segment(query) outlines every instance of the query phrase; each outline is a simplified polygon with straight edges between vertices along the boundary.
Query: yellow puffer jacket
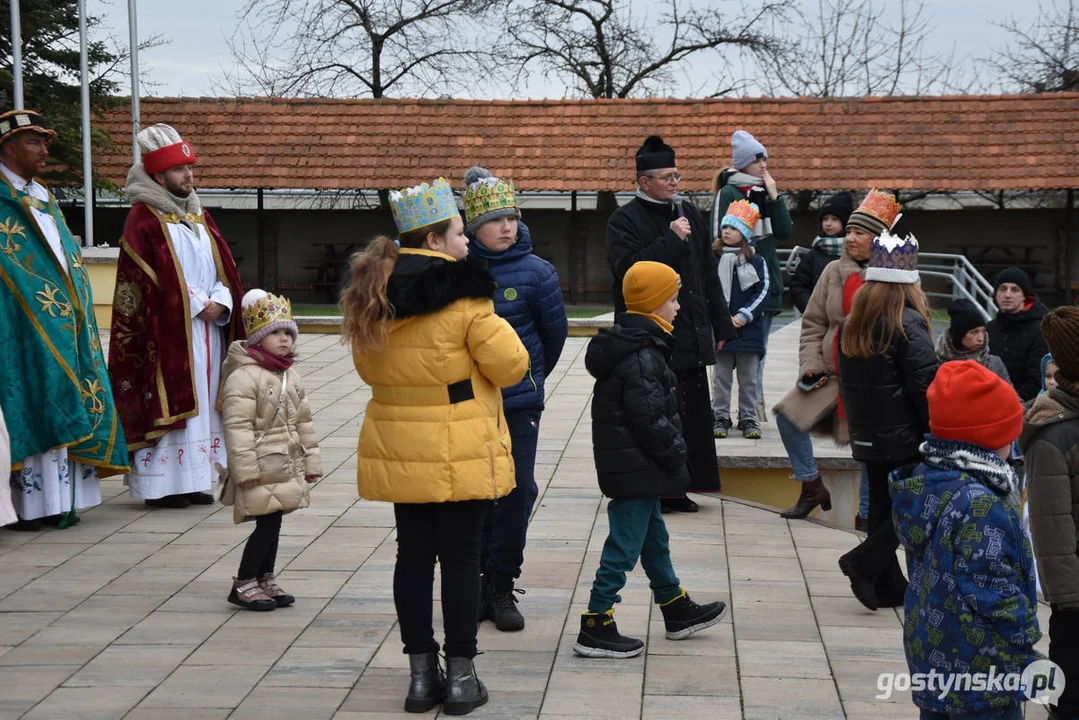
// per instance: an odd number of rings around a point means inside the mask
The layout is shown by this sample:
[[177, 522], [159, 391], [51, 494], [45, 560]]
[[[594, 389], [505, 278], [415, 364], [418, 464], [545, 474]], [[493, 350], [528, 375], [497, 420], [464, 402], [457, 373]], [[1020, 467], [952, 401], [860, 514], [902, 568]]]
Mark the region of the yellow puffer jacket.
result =
[[500, 387], [509, 387], [520, 381], [528, 370], [528, 354], [512, 327], [495, 313], [491, 298], [496, 286], [488, 271], [432, 251], [402, 249], [386, 292], [396, 311], [385, 346], [380, 352], [354, 355], [355, 368], [372, 389], [359, 439], [358, 491], [364, 499], [404, 503], [425, 503], [499, 498], [509, 493], [515, 485], [509, 433], [503, 412]]
[[[230, 345], [223, 371], [223, 419], [229, 478], [222, 500], [224, 504], [233, 506], [235, 524], [278, 511], [289, 512], [309, 506], [307, 477], [322, 475], [319, 446], [301, 378], [294, 369], [287, 370], [287, 386], [282, 400], [282, 374], [264, 368], [246, 352], [244, 341], [235, 341]], [[240, 483], [254, 479], [258, 483], [250, 488], [240, 488]]]

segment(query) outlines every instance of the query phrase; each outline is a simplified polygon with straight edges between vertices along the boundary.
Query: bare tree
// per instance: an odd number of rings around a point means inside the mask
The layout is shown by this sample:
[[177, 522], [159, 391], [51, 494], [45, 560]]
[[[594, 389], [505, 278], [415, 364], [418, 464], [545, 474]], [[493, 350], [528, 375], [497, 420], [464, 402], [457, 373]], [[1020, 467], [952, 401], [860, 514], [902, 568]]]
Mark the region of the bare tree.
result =
[[275, 96], [338, 97], [384, 97], [389, 93], [420, 96], [448, 90], [465, 89], [465, 74], [456, 72], [465, 62], [478, 56], [478, 51], [461, 43], [462, 32], [489, 10], [495, 0], [248, 0], [239, 13], [239, 25], [229, 41], [236, 69], [225, 72], [220, 87], [237, 95], [254, 93]]
[[989, 62], [1001, 76], [1009, 89], [1024, 92], [1055, 92], [1079, 90], [1079, 8], [1074, 0], [1055, 0], [1048, 6], [1039, 6], [1034, 23], [1024, 23], [1013, 18], [997, 25], [1009, 33], [1011, 41], [1007, 47], [999, 50]]
[[767, 94], [820, 97], [883, 96], [899, 94], [924, 94], [955, 89], [950, 82], [955, 65], [953, 56], [930, 52], [927, 47], [932, 25], [925, 0], [902, 0], [892, 4], [863, 0], [805, 0], [783, 19], [781, 50], [762, 57], [765, 61], [759, 69], [758, 83]]
[[724, 17], [713, 8], [701, 10], [679, 6], [679, 0], [668, 0], [660, 17], [634, 16], [629, 0], [512, 0], [508, 6], [508, 31], [513, 42], [512, 55], [519, 70], [518, 78], [536, 69], [546, 78], [555, 77], [569, 84], [577, 95], [593, 98], [622, 98], [652, 94], [671, 87], [674, 74], [700, 53], [727, 47], [761, 52], [773, 50], [773, 39], [759, 30], [760, 22], [786, 7], [785, 0], [759, 2], [750, 10]]

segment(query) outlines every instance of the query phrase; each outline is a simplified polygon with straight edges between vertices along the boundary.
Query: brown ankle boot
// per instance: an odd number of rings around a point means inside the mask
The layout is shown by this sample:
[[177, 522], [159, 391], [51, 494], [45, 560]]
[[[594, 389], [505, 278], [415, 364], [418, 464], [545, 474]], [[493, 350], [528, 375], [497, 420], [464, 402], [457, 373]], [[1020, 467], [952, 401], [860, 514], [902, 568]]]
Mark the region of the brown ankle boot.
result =
[[285, 592], [277, 583], [273, 573], [265, 573], [258, 578], [258, 583], [264, 594], [275, 601], [277, 607], [287, 607], [295, 603], [295, 597]]
[[801, 483], [801, 492], [797, 503], [791, 508], [780, 513], [781, 517], [791, 519], [802, 519], [807, 517], [817, 506], [821, 506], [823, 510], [827, 511], [831, 510], [830, 494], [818, 475], [816, 479]]
[[277, 607], [277, 603], [263, 591], [257, 579], [234, 579], [233, 587], [227, 599], [230, 603], [249, 610], [260, 611], [271, 611]]

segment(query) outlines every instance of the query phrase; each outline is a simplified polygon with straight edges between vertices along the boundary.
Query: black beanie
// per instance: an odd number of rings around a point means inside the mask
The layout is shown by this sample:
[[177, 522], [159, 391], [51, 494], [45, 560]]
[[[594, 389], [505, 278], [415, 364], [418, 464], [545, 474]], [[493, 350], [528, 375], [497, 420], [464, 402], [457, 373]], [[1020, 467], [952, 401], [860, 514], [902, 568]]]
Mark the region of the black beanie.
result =
[[661, 137], [654, 135], [648, 137], [636, 153], [636, 169], [638, 174], [648, 171], [675, 167], [675, 151], [663, 141]]
[[[822, 220], [825, 215], [833, 215], [839, 219], [843, 225], [843, 230], [845, 231], [848, 220], [854, 209], [852, 192], [840, 192], [830, 197], [824, 201], [820, 208], [819, 219]], [[823, 236], [824, 234], [822, 227], [818, 227], [818, 234]]]
[[967, 299], [956, 299], [949, 305], [948, 312], [951, 323], [949, 331], [954, 347], [958, 350], [962, 350], [962, 339], [969, 331], [986, 325], [986, 320], [983, 314], [973, 302]]
[[1031, 291], [1030, 280], [1028, 276], [1022, 269], [1015, 267], [1010, 267], [1000, 272], [997, 276], [994, 283], [994, 292], [1000, 288], [1004, 283], [1012, 283], [1018, 286], [1022, 291], [1025, 297], [1031, 295]]

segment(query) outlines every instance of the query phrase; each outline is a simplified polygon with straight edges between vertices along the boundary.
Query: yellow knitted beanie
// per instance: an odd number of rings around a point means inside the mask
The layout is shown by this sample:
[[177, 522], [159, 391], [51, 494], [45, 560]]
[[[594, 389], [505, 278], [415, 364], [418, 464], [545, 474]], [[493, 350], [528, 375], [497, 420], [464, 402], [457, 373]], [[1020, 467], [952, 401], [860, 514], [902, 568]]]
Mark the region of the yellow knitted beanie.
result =
[[625, 275], [622, 286], [624, 300], [629, 311], [640, 313], [651, 313], [679, 291], [681, 284], [680, 276], [668, 265], [651, 261], [641, 261], [634, 264]]

